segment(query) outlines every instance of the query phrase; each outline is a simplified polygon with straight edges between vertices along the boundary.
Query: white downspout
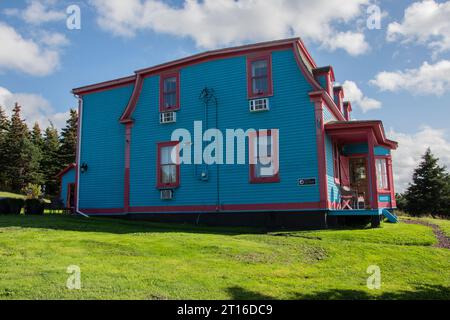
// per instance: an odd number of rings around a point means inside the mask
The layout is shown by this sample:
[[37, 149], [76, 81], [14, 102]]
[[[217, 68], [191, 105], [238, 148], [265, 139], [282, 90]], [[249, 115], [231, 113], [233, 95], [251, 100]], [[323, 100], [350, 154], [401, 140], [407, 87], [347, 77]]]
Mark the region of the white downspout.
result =
[[76, 213], [81, 215], [87, 218], [89, 218], [90, 217], [86, 214], [82, 213], [79, 209], [79, 205], [80, 199], [79, 194], [80, 196], [80, 180], [81, 176], [80, 172], [80, 168], [81, 146], [82, 125], [83, 103], [83, 98], [80, 96], [75, 96], [78, 100], [79, 106], [79, 111], [78, 118], [79, 116], [78, 125], [79, 125], [78, 132], [78, 143], [77, 158], [76, 160], [77, 164], [76, 169], [77, 167], [77, 184], [76, 188], [77, 196], [76, 207], [75, 209]]

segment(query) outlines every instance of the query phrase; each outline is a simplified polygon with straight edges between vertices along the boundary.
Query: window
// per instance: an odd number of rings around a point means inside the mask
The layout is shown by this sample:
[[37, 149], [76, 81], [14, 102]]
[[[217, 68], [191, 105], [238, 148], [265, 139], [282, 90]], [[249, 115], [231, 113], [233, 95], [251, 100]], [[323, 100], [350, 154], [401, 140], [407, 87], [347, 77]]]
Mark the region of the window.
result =
[[157, 164], [157, 177], [158, 181], [157, 184], [158, 188], [175, 188], [179, 186], [180, 182], [180, 176], [179, 153], [179, 142], [175, 141], [176, 142], [167, 142], [158, 144]]
[[179, 102], [179, 73], [169, 74], [161, 76], [160, 93], [160, 112], [173, 111], [179, 110], [180, 107]]
[[339, 147], [337, 144], [333, 144], [333, 160], [334, 176], [335, 182], [339, 184], [340, 182], [340, 154]]
[[269, 54], [264, 56], [254, 57], [248, 59], [248, 86], [249, 98], [255, 98], [272, 95], [272, 81], [271, 62], [271, 58]]
[[268, 131], [260, 131], [258, 136], [255, 134], [250, 134], [249, 144], [250, 158], [250, 183], [272, 183], [280, 181], [279, 176], [278, 147], [278, 132], [274, 130]]
[[387, 190], [389, 189], [388, 178], [387, 167], [387, 163], [386, 159], [382, 158], [378, 159], [376, 159], [377, 181], [377, 188], [380, 190]]

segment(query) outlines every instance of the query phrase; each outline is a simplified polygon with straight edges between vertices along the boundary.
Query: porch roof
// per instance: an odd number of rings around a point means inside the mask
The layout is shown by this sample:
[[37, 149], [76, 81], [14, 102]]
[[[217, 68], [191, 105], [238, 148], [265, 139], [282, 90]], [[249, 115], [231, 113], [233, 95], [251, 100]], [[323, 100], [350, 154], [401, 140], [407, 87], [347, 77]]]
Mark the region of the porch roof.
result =
[[362, 121], [332, 121], [325, 124], [325, 130], [329, 135], [342, 142], [355, 143], [367, 141], [367, 133], [372, 132], [376, 139], [377, 144], [394, 150], [398, 148], [398, 143], [392, 140], [387, 139], [382, 122], [378, 120], [364, 120]]

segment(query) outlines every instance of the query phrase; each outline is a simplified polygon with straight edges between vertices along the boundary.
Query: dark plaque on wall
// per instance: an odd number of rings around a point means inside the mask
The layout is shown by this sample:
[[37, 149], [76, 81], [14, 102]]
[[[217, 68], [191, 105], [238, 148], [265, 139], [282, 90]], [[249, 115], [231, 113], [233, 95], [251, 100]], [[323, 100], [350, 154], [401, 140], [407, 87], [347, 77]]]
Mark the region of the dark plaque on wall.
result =
[[301, 186], [307, 186], [316, 185], [316, 179], [314, 178], [307, 178], [303, 179], [303, 178], [298, 180], [298, 185]]

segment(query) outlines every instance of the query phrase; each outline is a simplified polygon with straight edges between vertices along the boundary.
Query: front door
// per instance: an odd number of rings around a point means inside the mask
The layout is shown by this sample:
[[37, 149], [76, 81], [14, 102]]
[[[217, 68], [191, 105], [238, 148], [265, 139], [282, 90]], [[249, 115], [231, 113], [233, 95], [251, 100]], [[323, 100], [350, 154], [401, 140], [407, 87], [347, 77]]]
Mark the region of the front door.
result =
[[68, 188], [66, 206], [68, 208], [73, 208], [75, 205], [74, 201], [75, 199], [75, 190], [76, 192], [75, 184], [71, 183], [69, 185], [68, 183]]
[[368, 183], [367, 160], [365, 157], [359, 157], [357, 158], [351, 158], [349, 163], [350, 167], [350, 179], [351, 189], [357, 192], [358, 196], [358, 209], [370, 208], [370, 198], [368, 190]]

